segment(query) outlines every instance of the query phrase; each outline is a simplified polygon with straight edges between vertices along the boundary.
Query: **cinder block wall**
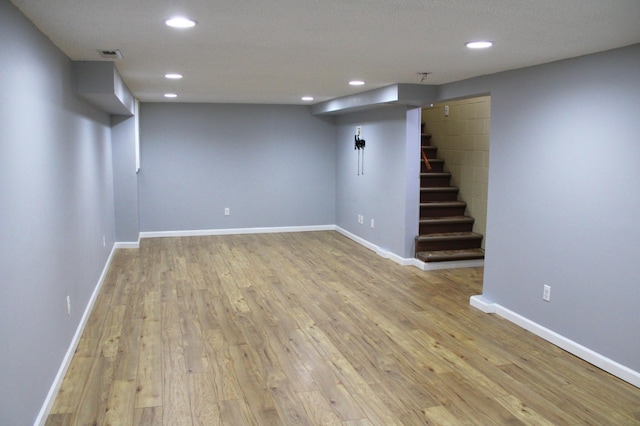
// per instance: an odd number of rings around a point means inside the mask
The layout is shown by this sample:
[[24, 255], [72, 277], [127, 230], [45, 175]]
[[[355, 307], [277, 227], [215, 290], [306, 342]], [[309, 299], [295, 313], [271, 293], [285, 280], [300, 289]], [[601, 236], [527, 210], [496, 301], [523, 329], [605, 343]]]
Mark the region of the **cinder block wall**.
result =
[[[467, 203], [467, 214], [475, 218], [474, 231], [486, 235], [486, 222], [490, 134], [490, 96], [439, 103], [431, 107], [424, 108], [422, 112], [422, 121], [425, 125], [424, 132], [432, 134], [431, 144], [438, 147], [438, 157], [445, 160], [445, 170], [452, 173], [452, 184], [460, 188], [459, 198]], [[445, 117], [445, 106], [449, 106], [449, 114]]]

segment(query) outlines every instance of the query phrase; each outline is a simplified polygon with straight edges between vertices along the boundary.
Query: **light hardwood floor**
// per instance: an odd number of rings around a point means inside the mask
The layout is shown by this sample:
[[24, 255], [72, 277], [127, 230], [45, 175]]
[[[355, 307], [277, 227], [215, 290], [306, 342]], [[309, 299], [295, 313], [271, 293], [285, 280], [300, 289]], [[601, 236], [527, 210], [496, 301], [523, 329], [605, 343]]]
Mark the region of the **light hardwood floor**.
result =
[[145, 239], [138, 250], [118, 250], [46, 425], [138, 425], [349, 425], [491, 424], [620, 425], [640, 424], [640, 390], [569, 354], [497, 316], [485, 314], [469, 306], [469, 296], [481, 293], [482, 268], [426, 272], [393, 264], [335, 232], [300, 233]]

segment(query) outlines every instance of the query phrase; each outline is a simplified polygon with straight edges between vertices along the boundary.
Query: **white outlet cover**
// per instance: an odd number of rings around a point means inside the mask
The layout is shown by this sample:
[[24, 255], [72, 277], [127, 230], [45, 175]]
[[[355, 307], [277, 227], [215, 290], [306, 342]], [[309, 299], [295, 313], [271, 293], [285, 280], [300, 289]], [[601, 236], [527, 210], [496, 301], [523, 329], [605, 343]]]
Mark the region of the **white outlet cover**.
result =
[[547, 301], [551, 301], [550, 300], [551, 287], [548, 285], [544, 285], [543, 290], [543, 300]]

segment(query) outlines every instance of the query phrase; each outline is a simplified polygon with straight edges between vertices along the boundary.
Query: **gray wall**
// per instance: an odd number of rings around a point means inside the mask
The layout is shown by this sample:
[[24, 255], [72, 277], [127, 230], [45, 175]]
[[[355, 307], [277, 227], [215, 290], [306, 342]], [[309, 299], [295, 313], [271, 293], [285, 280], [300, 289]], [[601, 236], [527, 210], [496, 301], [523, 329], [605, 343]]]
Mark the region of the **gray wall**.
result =
[[[0, 57], [0, 347], [0, 425], [25, 425], [33, 423], [61, 364], [91, 294], [97, 283], [114, 242], [114, 219], [109, 117], [76, 99], [71, 91], [71, 62], [7, 0], [0, 0], [0, 48], [5, 54]], [[71, 315], [67, 316], [66, 295], [72, 299]], [[102, 235], [106, 235], [107, 245], [103, 247]]]
[[136, 171], [135, 140], [135, 117], [112, 116], [111, 120], [112, 132], [111, 136], [112, 142], [112, 148], [114, 184], [115, 230], [116, 241], [121, 242], [137, 243], [139, 236], [139, 213], [138, 190], [138, 179]]
[[[173, 231], [242, 228], [326, 225], [335, 224], [335, 127], [330, 119], [312, 116], [306, 106], [143, 103], [141, 107], [141, 170], [139, 174], [141, 231]], [[228, 207], [231, 214], [225, 217], [224, 209]]]
[[[640, 118], [640, 44], [630, 47], [564, 61], [454, 83], [440, 87], [440, 98], [445, 99], [490, 92], [492, 101], [491, 134], [485, 275], [483, 293], [486, 298], [636, 371], [640, 371], [640, 263], [637, 259], [640, 249]], [[542, 301], [543, 284], [552, 286], [551, 303]]]
[[[338, 119], [336, 172], [336, 224], [349, 232], [401, 257], [413, 257], [413, 238], [417, 235], [418, 223], [419, 168], [419, 134], [420, 130], [419, 110], [407, 111], [405, 107], [386, 107], [379, 109], [342, 115]], [[354, 137], [357, 125], [362, 127], [362, 138], [367, 142], [364, 151], [364, 173], [358, 176], [358, 154], [354, 147]], [[357, 223], [358, 215], [364, 215], [364, 224]], [[369, 227], [373, 218], [375, 228]]]

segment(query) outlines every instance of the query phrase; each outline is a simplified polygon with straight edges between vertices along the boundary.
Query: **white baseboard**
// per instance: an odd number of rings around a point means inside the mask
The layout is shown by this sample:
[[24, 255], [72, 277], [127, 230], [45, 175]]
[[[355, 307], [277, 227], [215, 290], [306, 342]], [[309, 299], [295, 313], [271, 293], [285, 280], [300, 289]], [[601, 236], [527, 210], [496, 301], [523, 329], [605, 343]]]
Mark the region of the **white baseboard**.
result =
[[340, 227], [336, 225], [335, 230], [341, 234], [363, 246], [375, 252], [378, 252], [379, 248], [378, 246]]
[[140, 248], [140, 244], [139, 240], [136, 242], [116, 242], [114, 247], [117, 249], [135, 249]]
[[430, 270], [451, 269], [463, 268], [478, 267], [484, 267], [484, 259], [460, 260], [454, 261], [432, 262], [425, 262], [415, 259], [416, 266], [421, 269], [426, 271]]
[[413, 259], [409, 259], [401, 257], [366, 240], [336, 225], [334, 229], [341, 234], [363, 246], [373, 251], [380, 256], [391, 260], [401, 265], [405, 266], [409, 265], [413, 265]]
[[56, 396], [61, 386], [67, 371], [70, 365], [79, 342], [101, 288], [108, 271], [118, 244], [114, 244], [104, 267], [85, 309], [71, 342], [56, 376], [33, 425], [44, 426], [53, 405]]
[[249, 234], [268, 233], [304, 232], [317, 231], [335, 230], [335, 225], [316, 225], [314, 226], [299, 226], [277, 227], [243, 228], [221, 229], [192, 230], [174, 231], [140, 232], [140, 238], [154, 238], [173, 237], [196, 236], [227, 235]]
[[640, 388], [640, 373], [621, 364], [578, 343], [516, 313], [496, 303], [491, 302], [481, 295], [471, 296], [470, 304], [480, 310], [486, 313], [494, 313], [525, 329], [572, 354], [625, 381], [635, 386]]
[[480, 310], [485, 313], [492, 313], [490, 314], [496, 313], [495, 309], [497, 305], [493, 303], [484, 298], [485, 297], [481, 295], [477, 295], [470, 298], [470, 305]]
[[383, 249], [378, 247], [374, 251], [380, 256], [384, 258], [389, 259], [400, 265], [404, 266], [408, 266], [413, 265], [413, 259], [409, 259], [401, 257], [389, 251]]

